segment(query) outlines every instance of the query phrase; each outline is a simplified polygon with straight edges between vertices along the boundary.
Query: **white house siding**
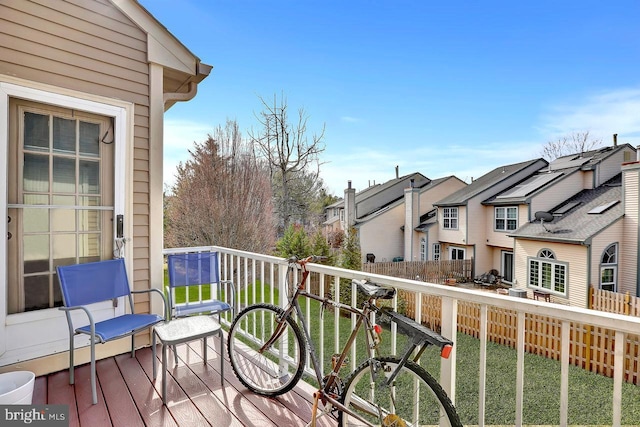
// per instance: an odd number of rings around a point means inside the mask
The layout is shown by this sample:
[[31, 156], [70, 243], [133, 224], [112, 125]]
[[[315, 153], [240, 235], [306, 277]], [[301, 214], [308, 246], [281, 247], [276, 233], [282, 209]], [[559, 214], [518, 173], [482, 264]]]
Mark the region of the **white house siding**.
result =
[[360, 243], [361, 253], [364, 259], [367, 253], [374, 253], [377, 262], [390, 261], [395, 257], [402, 257], [404, 250], [404, 234], [400, 227], [404, 224], [404, 204], [400, 204], [386, 211], [382, 214], [375, 216], [358, 226], [360, 237]]
[[[149, 132], [149, 67], [147, 63], [147, 36], [124, 15], [107, 0], [76, 0], [69, 2], [58, 0], [0, 0], [0, 75], [4, 74], [27, 80], [134, 103], [134, 151], [133, 214], [133, 243], [134, 269], [132, 279], [135, 289], [146, 289], [150, 287], [149, 272]], [[149, 306], [147, 302], [137, 299], [139, 303], [137, 310], [148, 311]]]
[[[590, 286], [596, 289], [599, 289], [600, 279], [600, 268], [601, 258], [605, 249], [606, 249], [613, 243], [618, 243], [618, 257], [620, 257], [620, 253], [623, 249], [622, 244], [624, 225], [624, 220], [620, 219], [600, 233], [593, 237], [591, 244], [591, 269]], [[627, 281], [621, 282], [622, 271], [619, 258], [618, 259], [617, 277], [618, 291], [623, 292], [630, 291], [633, 295], [635, 292], [635, 281], [631, 283]]]
[[640, 200], [639, 196], [640, 186], [640, 163], [635, 162], [623, 166], [623, 198], [625, 217], [624, 216], [623, 247], [625, 249], [620, 251], [620, 283], [624, 284], [624, 288], [629, 290], [631, 295], [637, 295], [636, 285], [637, 287], [638, 263], [639, 256], [638, 251], [639, 219], [639, 206]]
[[578, 171], [562, 178], [557, 182], [550, 185], [543, 191], [533, 196], [530, 203], [531, 208], [530, 210], [531, 220], [535, 218], [535, 212], [542, 211], [549, 211], [576, 194], [585, 188], [591, 187], [584, 187], [585, 183], [583, 182], [584, 172]]
[[587, 273], [588, 269], [587, 250], [587, 246], [558, 243], [527, 240], [525, 239], [516, 239], [515, 245], [514, 258], [515, 279], [514, 288], [526, 289], [529, 298], [533, 298], [533, 290], [528, 287], [528, 261], [529, 257], [536, 257], [539, 251], [544, 248], [549, 249], [554, 252], [557, 261], [569, 264], [567, 268], [567, 297], [552, 295], [552, 302], [586, 308], [587, 306]]
[[[496, 247], [494, 246], [512, 248], [513, 246], [513, 238], [508, 236], [514, 231], [495, 231], [495, 210], [496, 206], [483, 206], [485, 213], [484, 215], [486, 224], [485, 226], [486, 230], [486, 245], [492, 247]], [[508, 207], [516, 206], [518, 208], [517, 219], [517, 228], [528, 222], [528, 205], [509, 205]]]

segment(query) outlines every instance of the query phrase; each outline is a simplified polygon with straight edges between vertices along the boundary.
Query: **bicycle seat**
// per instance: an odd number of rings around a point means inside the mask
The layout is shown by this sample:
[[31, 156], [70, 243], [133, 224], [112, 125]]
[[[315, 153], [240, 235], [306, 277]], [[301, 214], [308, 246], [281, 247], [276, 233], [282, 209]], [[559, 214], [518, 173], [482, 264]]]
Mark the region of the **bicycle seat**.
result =
[[391, 299], [395, 296], [396, 290], [390, 287], [385, 287], [369, 281], [365, 279], [363, 280], [352, 279], [352, 283], [355, 283], [358, 287], [359, 291], [366, 295], [366, 296], [370, 298], [381, 299]]

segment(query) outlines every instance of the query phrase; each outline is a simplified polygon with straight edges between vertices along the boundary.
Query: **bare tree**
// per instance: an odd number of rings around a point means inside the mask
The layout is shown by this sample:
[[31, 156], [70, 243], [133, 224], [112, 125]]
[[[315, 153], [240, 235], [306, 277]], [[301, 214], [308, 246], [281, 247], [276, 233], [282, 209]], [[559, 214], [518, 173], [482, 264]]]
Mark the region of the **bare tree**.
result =
[[589, 131], [580, 132], [576, 131], [569, 135], [563, 136], [555, 140], [548, 141], [544, 146], [541, 153], [542, 157], [550, 161], [563, 156], [573, 154], [577, 154], [592, 150], [601, 146], [603, 142], [601, 138], [591, 138], [589, 132]]
[[269, 166], [275, 201], [275, 207], [281, 229], [285, 231], [295, 218], [301, 222], [309, 211], [312, 201], [318, 194], [322, 186], [322, 182], [319, 178], [320, 161], [319, 156], [325, 149], [323, 141], [325, 129], [323, 125], [321, 133], [308, 136], [307, 129], [308, 116], [303, 108], [299, 109], [296, 122], [289, 122], [287, 99], [282, 94], [279, 100], [275, 94], [271, 103], [259, 96], [263, 109], [257, 116], [261, 126], [258, 133], [250, 132], [250, 138], [259, 152], [260, 156], [265, 159]]
[[172, 188], [172, 194], [167, 197], [165, 239], [169, 247], [216, 245], [263, 253], [271, 251], [275, 241], [275, 228], [268, 166], [256, 158], [248, 142], [242, 139], [236, 121], [228, 121], [224, 128], [220, 127], [201, 144], [195, 143], [189, 160], [178, 166], [176, 182]]

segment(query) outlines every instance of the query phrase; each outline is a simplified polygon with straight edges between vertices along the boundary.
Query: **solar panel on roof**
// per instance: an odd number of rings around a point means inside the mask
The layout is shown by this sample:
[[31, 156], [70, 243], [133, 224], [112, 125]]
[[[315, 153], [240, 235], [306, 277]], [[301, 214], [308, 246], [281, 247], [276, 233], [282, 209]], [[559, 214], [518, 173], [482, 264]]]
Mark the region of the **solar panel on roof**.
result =
[[590, 161], [591, 157], [574, 156], [576, 157], [569, 157], [559, 158], [555, 160], [549, 164], [549, 170], [554, 171], [552, 170], [557, 170], [580, 166]]
[[504, 192], [496, 197], [498, 199], [517, 197], [524, 197], [559, 177], [563, 174], [556, 171], [556, 173], [546, 173], [534, 176], [526, 180], [522, 183]]
[[570, 202], [553, 211], [552, 214], [558, 216], [563, 215], [567, 212], [572, 209], [576, 206], [580, 204], [580, 202]]
[[598, 206], [592, 209], [587, 213], [589, 214], [600, 214], [604, 212], [614, 206], [620, 202], [619, 200], [615, 200], [606, 204]]

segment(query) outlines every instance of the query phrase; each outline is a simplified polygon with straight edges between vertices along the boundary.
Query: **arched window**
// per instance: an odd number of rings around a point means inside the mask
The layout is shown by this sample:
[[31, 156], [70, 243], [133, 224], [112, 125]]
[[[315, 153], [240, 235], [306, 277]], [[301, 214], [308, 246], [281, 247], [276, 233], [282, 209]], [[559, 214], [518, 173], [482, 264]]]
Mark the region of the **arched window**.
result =
[[604, 250], [601, 258], [600, 271], [600, 289], [617, 292], [617, 258], [618, 244], [616, 243], [610, 245]]
[[420, 239], [420, 261], [426, 261], [427, 259], [427, 244], [425, 236]]
[[556, 257], [552, 250], [546, 249], [541, 249], [536, 258], [530, 258], [528, 264], [529, 269], [528, 274], [528, 285], [533, 288], [540, 288], [554, 292], [562, 295], [566, 295], [567, 274], [568, 264], [555, 261]]

